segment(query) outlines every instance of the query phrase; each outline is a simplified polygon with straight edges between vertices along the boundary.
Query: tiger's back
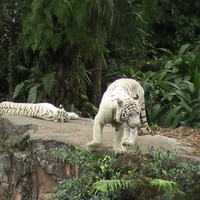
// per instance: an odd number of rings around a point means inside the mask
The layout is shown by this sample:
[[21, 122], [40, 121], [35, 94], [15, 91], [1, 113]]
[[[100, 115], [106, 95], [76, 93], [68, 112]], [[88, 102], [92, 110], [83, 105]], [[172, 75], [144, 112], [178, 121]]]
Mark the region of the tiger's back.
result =
[[139, 97], [139, 102], [143, 102], [144, 100], [144, 91], [142, 87], [138, 82], [133, 79], [127, 78], [120, 78], [122, 79], [118, 79], [109, 85], [106, 91], [106, 93], [110, 96], [115, 98], [112, 99], [120, 98], [118, 99], [123, 99], [132, 97], [132, 99], [135, 95], [136, 93]]

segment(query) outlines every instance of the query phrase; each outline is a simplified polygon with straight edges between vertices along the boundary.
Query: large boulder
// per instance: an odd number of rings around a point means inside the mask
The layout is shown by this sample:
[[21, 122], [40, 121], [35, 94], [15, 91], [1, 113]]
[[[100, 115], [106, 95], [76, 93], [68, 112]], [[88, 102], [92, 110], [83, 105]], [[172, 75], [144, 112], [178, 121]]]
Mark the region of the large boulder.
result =
[[[0, 199], [3, 200], [30, 200], [49, 200], [55, 192], [56, 183], [60, 180], [73, 178], [79, 176], [81, 170], [81, 166], [74, 165], [51, 154], [45, 154], [41, 151], [64, 146], [68, 144], [84, 149], [87, 149], [86, 143], [92, 140], [92, 136], [93, 120], [82, 118], [65, 123], [61, 123], [36, 119], [35, 118], [11, 116], [0, 117], [0, 175]], [[176, 150], [181, 157], [198, 159], [198, 157], [191, 157], [190, 155], [193, 150], [192, 148], [177, 140], [158, 135], [147, 135], [145, 136], [138, 136], [136, 143], [137, 142], [143, 153], [147, 153], [149, 146], [154, 146], [154, 148], [162, 147], [168, 150]], [[112, 142], [114, 135], [114, 130], [110, 125], [106, 125], [104, 129], [104, 139], [102, 147], [97, 150], [97, 152], [112, 154]], [[128, 147], [128, 153], [134, 151], [133, 147]]]

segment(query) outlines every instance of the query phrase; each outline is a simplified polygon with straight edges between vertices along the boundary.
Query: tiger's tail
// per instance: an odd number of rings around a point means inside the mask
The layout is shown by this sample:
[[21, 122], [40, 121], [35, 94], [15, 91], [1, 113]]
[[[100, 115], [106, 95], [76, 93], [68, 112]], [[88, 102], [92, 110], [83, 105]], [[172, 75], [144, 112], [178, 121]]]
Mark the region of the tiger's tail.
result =
[[140, 115], [141, 121], [144, 126], [144, 128], [140, 128], [140, 129], [143, 135], [144, 134], [150, 134], [152, 132], [151, 129], [148, 124], [146, 114], [145, 103], [143, 102], [141, 107], [141, 111]]

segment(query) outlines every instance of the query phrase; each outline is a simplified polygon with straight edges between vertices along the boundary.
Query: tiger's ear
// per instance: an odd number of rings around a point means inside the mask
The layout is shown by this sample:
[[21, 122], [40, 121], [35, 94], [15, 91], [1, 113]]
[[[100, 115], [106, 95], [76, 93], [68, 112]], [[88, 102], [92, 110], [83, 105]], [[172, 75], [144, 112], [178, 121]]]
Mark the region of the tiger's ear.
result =
[[118, 102], [119, 107], [122, 107], [123, 101], [119, 99], [117, 99], [117, 104]]
[[136, 95], [133, 97], [134, 100], [138, 100], [139, 99], [139, 95], [138, 94], [134, 94]]

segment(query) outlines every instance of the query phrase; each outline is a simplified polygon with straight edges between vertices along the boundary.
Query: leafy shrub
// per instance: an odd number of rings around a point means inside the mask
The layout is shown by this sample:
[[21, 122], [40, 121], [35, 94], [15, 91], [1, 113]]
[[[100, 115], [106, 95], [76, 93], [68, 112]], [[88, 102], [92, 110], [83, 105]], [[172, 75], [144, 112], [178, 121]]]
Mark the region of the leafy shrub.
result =
[[158, 8], [160, 12], [159, 19], [153, 24], [154, 30], [154, 38], [153, 38], [157, 47], [161, 47], [168, 48], [173, 51], [174, 51], [183, 44], [188, 43], [197, 44], [198, 41], [199, 43], [199, 13], [198, 11], [200, 7], [200, 3], [198, 2], [194, 2], [192, 3], [188, 0], [181, 1], [181, 0], [174, 1], [162, 0], [158, 0]]
[[[47, 155], [55, 156], [62, 160], [75, 165], [81, 166], [81, 173], [79, 177], [60, 181], [57, 186], [56, 191], [55, 200], [67, 199], [86, 200], [103, 199], [107, 200], [124, 199], [156, 199], [164, 196], [167, 197], [173, 197], [183, 195], [183, 192], [179, 189], [179, 185], [174, 181], [170, 180], [165, 180], [161, 177], [151, 178], [145, 175], [145, 167], [141, 168], [141, 162], [151, 161], [153, 162], [157, 162], [157, 158], [153, 160], [147, 160], [138, 152], [136, 156], [137, 163], [131, 164], [125, 164], [111, 155], [97, 154], [91, 154], [80, 149], [67, 145], [66, 148], [61, 147], [46, 150], [42, 149], [37, 151], [40, 153], [44, 153]], [[160, 158], [166, 158], [166, 162], [170, 160], [173, 155], [168, 152], [164, 156], [164, 149], [156, 151], [158, 152]], [[153, 153], [153, 150], [149, 148], [149, 152]], [[162, 166], [158, 166], [159, 170]]]
[[109, 199], [150, 199], [158, 197], [165, 195], [170, 195], [171, 198], [176, 196], [180, 196], [184, 194], [184, 193], [180, 191], [178, 184], [172, 181], [170, 181], [159, 179], [150, 179], [138, 174], [134, 174], [127, 176], [123, 177], [119, 180], [101, 180], [97, 182], [95, 182], [92, 186], [92, 193], [97, 194], [100, 192], [111, 196], [113, 197]]
[[140, 81], [146, 92], [146, 101], [148, 113], [149, 118], [151, 123], [155, 123], [162, 126], [167, 127], [172, 127], [174, 128], [181, 125], [188, 126], [193, 126], [200, 127], [200, 117], [198, 111], [200, 107], [200, 72], [200, 46], [198, 46], [193, 50], [189, 51], [190, 45], [186, 44], [181, 47], [177, 55], [173, 55], [169, 50], [163, 49], [159, 49], [168, 53], [168, 60], [165, 64], [164, 68], [156, 72], [152, 71], [149, 71], [145, 73], [131, 71], [131, 76], [134, 78], [140, 77]]
[[29, 70], [26, 68], [22, 66], [21, 65], [19, 69], [18, 67], [19, 72], [27, 71], [30, 75], [29, 78], [18, 84], [15, 88], [15, 90], [13, 96], [14, 99], [27, 99], [27, 102], [31, 102], [33, 103], [39, 101], [45, 100], [47, 96], [50, 96], [50, 94], [56, 82], [55, 77], [55, 72], [47, 74], [43, 73], [41, 69], [38, 66], [33, 68]]
[[42, 149], [38, 150], [38, 153], [57, 157], [61, 160], [74, 165], [81, 166], [81, 172], [79, 177], [66, 180], [59, 181], [56, 190], [55, 200], [74, 200], [90, 200], [103, 199], [105, 200], [126, 199], [124, 200], [133, 199], [141, 200], [146, 199], [164, 200], [187, 199], [198, 200], [200, 193], [200, 166], [199, 162], [193, 160], [183, 161], [178, 158], [176, 151], [168, 151], [163, 148], [154, 149], [153, 147], [149, 146], [147, 155], [142, 155], [138, 146], [135, 146], [136, 154], [132, 154], [131, 157], [132, 161], [130, 163], [130, 154], [128, 158], [129, 162], [122, 157], [117, 158], [111, 155], [99, 154], [92, 154], [78, 148], [69, 145], [50, 149]]
[[[199, 200], [200, 190], [200, 175], [199, 170], [200, 172], [200, 166], [199, 162], [193, 160], [189, 160], [185, 162], [181, 161], [178, 157], [176, 152], [174, 151], [168, 151], [162, 148], [156, 149], [152, 149], [151, 147], [151, 153], [149, 154], [149, 158], [148, 162], [144, 163], [142, 163], [141, 169], [143, 172], [145, 176], [153, 178], [161, 178], [165, 180], [169, 180], [175, 182], [179, 185], [181, 190], [185, 192], [185, 199]], [[163, 199], [167, 199], [169, 198], [165, 198]]]

